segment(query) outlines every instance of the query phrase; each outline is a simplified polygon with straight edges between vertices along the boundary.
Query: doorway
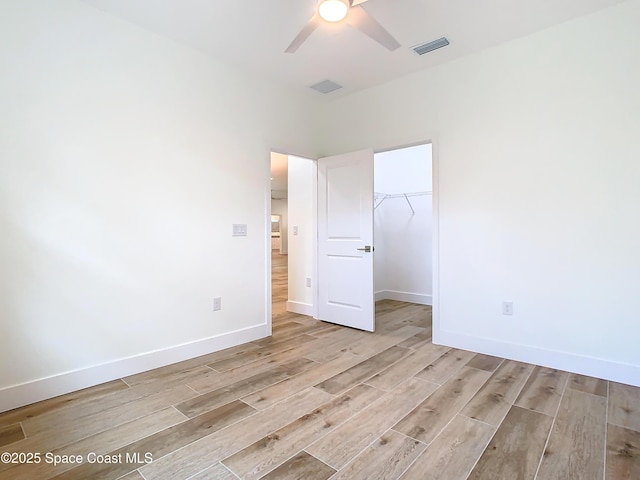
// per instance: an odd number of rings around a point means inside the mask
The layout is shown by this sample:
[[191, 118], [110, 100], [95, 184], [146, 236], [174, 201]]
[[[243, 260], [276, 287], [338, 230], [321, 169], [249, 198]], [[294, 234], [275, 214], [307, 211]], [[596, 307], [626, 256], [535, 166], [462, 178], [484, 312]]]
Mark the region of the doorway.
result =
[[[310, 159], [271, 151], [271, 210], [268, 215], [279, 215], [279, 238], [275, 233], [271, 233], [271, 261], [272, 317], [287, 312], [291, 312], [315, 317], [316, 237], [316, 162]], [[272, 248], [279, 243], [279, 248]]]
[[433, 302], [433, 264], [432, 260], [433, 240], [433, 200], [432, 147], [431, 143], [374, 153], [374, 236], [375, 240], [374, 273], [375, 299], [379, 308], [386, 301], [397, 301], [432, 306]]
[[[434, 298], [432, 247], [434, 234], [432, 193], [433, 163], [431, 142], [420, 145], [378, 152], [373, 156], [375, 195], [372, 199], [375, 241], [374, 270], [375, 299], [380, 302], [407, 302], [422, 305], [430, 309]], [[304, 158], [271, 152], [271, 214], [280, 216], [280, 250], [272, 250], [270, 276], [273, 303], [273, 315], [285, 312], [299, 313], [317, 318], [317, 211], [317, 162]]]
[[270, 158], [270, 228], [268, 232], [271, 249], [271, 292], [272, 318], [286, 312], [286, 304], [288, 297], [288, 155], [272, 152]]
[[430, 306], [432, 302], [432, 147], [431, 143], [396, 149], [375, 154], [370, 150], [361, 150], [318, 159], [318, 216], [319, 318], [325, 321], [372, 332], [376, 330], [374, 308], [375, 292], [381, 301], [392, 300]]

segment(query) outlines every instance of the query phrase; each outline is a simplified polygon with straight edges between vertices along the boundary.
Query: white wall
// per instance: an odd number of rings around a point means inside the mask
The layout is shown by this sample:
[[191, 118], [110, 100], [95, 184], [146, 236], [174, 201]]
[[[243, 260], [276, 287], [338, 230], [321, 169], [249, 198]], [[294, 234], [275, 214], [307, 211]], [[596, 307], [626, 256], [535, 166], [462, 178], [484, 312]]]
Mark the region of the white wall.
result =
[[[307, 288], [306, 277], [314, 278], [315, 274], [314, 268], [316, 244], [314, 239], [316, 234], [315, 225], [316, 220], [314, 199], [316, 194], [316, 164], [311, 160], [293, 156], [289, 156], [288, 173], [288, 191], [289, 221], [288, 242], [289, 246], [288, 265], [288, 297], [287, 310], [308, 315], [313, 315], [314, 295], [313, 297], [314, 284]], [[297, 236], [293, 229], [297, 226]]]
[[[315, 104], [215, 62], [201, 54], [143, 30], [74, 0], [2, 0], [0, 7], [0, 265], [0, 410], [210, 351], [268, 334], [266, 279], [269, 151], [275, 147], [314, 156], [312, 114]], [[232, 223], [247, 223], [247, 238], [232, 238]], [[222, 296], [222, 311], [212, 312], [212, 297]]]
[[[438, 248], [439, 285], [434, 285], [434, 338], [437, 342], [640, 385], [639, 315], [640, 307], [640, 187], [640, 97], [637, 90], [640, 83], [640, 1], [634, 0], [459, 60], [330, 103], [324, 113], [325, 155], [369, 147], [381, 149], [434, 139], [434, 176], [438, 214], [436, 221]], [[513, 317], [501, 315], [501, 301], [514, 301]]]
[[274, 215], [280, 215], [280, 247], [279, 254], [288, 254], [288, 199], [279, 199], [281, 200], [271, 199], [271, 213]]
[[[432, 195], [408, 196], [411, 208], [404, 197], [378, 198], [379, 204], [374, 213], [374, 230], [375, 242], [374, 265], [374, 281], [377, 300], [390, 299], [432, 305]], [[426, 144], [374, 154], [374, 192], [390, 195], [421, 192], [428, 192], [432, 191], [431, 144]]]

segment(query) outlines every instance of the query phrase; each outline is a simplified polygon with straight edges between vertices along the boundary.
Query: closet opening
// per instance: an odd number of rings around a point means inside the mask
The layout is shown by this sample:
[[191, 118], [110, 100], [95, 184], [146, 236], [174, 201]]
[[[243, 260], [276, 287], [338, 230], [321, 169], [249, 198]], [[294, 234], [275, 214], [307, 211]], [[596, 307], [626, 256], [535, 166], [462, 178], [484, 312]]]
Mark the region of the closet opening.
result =
[[425, 305], [425, 312], [431, 313], [433, 294], [433, 263], [432, 258], [433, 214], [432, 167], [432, 144], [424, 144], [377, 153], [374, 156], [374, 235], [375, 240], [374, 277], [375, 296], [377, 307], [382, 307], [385, 302], [406, 302]]

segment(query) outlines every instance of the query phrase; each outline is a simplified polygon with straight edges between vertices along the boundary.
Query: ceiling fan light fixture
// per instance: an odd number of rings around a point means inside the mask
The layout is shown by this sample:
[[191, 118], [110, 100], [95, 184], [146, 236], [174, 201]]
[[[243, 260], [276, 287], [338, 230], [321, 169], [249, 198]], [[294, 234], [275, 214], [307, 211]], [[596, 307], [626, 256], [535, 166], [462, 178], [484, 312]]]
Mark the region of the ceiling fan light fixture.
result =
[[318, 9], [318, 13], [323, 20], [330, 22], [338, 22], [344, 19], [347, 15], [349, 8], [349, 3], [345, 0], [323, 0], [319, 5]]

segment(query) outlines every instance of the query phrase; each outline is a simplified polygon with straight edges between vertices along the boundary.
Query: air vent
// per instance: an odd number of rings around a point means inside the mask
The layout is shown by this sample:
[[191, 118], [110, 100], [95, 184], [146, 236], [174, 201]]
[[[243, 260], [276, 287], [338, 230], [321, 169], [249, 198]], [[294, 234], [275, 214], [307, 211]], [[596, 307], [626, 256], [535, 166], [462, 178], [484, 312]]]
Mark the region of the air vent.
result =
[[321, 93], [326, 94], [342, 88], [342, 86], [330, 80], [325, 80], [323, 81], [311, 86], [310, 88], [315, 90]]
[[411, 48], [418, 54], [422, 55], [432, 51], [449, 45], [449, 41], [445, 37], [423, 44]]

